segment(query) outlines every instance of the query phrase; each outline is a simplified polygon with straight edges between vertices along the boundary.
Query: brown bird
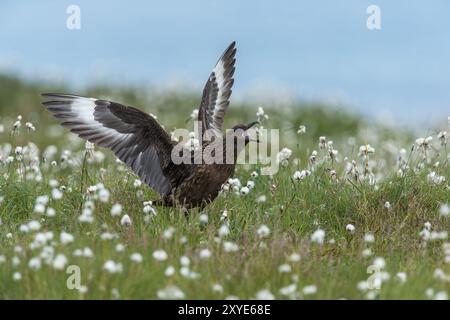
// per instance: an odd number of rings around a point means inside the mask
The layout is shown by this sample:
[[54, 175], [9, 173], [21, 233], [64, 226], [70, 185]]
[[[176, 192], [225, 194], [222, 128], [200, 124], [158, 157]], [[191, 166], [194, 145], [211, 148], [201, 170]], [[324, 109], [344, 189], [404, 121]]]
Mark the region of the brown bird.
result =
[[[225, 51], [215, 66], [204, 88], [197, 121], [202, 125], [199, 131], [200, 151], [213, 150], [211, 155], [220, 160], [211, 163], [202, 159], [195, 161], [203, 152], [188, 151], [190, 162], [176, 164], [173, 160], [173, 154], [182, 151], [176, 146], [179, 146], [152, 116], [135, 108], [110, 101], [65, 94], [47, 93], [42, 94], [44, 99], [43, 103], [63, 125], [82, 138], [99, 146], [111, 149], [119, 159], [125, 163], [147, 184], [161, 195], [161, 199], [155, 204], [169, 206], [180, 206], [185, 209], [205, 206], [216, 198], [223, 184], [234, 174], [236, 158], [250, 140], [247, 130], [258, 122], [253, 122], [247, 125], [242, 124], [234, 126], [232, 130], [223, 135], [222, 130], [225, 113], [228, 107], [234, 79], [236, 47], [233, 41]], [[231, 139], [233, 154], [230, 161], [227, 157], [226, 141]], [[202, 129], [207, 131], [202, 135]]]

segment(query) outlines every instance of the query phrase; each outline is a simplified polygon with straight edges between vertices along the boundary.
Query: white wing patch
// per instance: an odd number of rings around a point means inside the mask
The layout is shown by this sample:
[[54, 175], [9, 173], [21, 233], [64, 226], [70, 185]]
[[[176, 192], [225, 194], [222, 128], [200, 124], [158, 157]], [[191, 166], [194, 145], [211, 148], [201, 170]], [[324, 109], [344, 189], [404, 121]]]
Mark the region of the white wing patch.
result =
[[116, 155], [121, 160], [131, 167], [136, 174], [146, 183], [163, 195], [168, 194], [171, 190], [171, 186], [169, 181], [164, 175], [162, 171], [157, 152], [154, 147], [142, 138], [136, 130], [133, 130], [133, 124], [125, 123], [114, 115], [108, 108], [111, 102], [100, 100], [70, 95], [48, 94], [43, 94], [44, 100], [43, 104], [53, 113], [55, 117], [61, 120], [63, 126], [67, 127], [78, 136], [99, 146], [111, 149]]

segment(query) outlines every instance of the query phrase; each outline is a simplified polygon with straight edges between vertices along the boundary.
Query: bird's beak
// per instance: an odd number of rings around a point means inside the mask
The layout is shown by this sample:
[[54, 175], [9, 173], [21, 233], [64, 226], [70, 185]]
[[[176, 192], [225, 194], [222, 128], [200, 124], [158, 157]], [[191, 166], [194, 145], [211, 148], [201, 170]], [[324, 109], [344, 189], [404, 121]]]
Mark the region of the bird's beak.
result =
[[259, 123], [258, 121], [253, 121], [255, 122], [252, 122], [246, 125], [247, 129], [245, 130], [247, 130], [252, 127], [256, 125], [256, 124], [260, 124]]
[[[255, 122], [252, 122], [246, 125], [247, 129], [245, 130], [247, 130], [256, 125], [260, 123], [257, 121], [253, 121]], [[249, 141], [259, 143], [259, 141], [260, 143], [259, 138], [254, 139], [249, 137]]]

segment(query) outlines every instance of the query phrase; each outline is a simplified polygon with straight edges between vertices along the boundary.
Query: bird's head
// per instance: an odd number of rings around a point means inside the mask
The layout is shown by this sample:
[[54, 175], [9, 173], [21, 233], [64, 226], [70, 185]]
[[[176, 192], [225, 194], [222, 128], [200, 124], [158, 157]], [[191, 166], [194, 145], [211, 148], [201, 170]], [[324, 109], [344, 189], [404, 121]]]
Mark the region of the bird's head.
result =
[[233, 136], [235, 137], [234, 142], [235, 144], [239, 142], [244, 142], [245, 145], [252, 141], [259, 143], [259, 141], [256, 137], [256, 139], [251, 138], [249, 134], [248, 130], [260, 122], [256, 121], [255, 121], [247, 124], [239, 124], [234, 126], [232, 132]]

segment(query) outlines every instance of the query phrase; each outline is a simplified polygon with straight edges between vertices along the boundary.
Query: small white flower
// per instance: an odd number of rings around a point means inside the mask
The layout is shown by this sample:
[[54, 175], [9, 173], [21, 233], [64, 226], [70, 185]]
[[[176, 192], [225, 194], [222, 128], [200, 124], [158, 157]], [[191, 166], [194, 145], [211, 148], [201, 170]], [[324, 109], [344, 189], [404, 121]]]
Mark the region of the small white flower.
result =
[[323, 244], [325, 237], [325, 231], [319, 228], [311, 235], [311, 241], [319, 244]]
[[54, 188], [52, 191], [52, 197], [54, 200], [58, 200], [62, 199], [63, 195], [63, 194], [58, 188]]
[[13, 276], [13, 280], [16, 281], [20, 281], [22, 278], [22, 276], [20, 272], [14, 272]]
[[100, 190], [98, 196], [100, 201], [104, 203], [105, 203], [109, 202], [110, 194], [110, 192], [106, 189], [104, 188]]
[[60, 242], [64, 245], [70, 243], [74, 241], [74, 236], [68, 233], [63, 231], [60, 235]]
[[167, 240], [172, 238], [175, 232], [175, 228], [174, 227], [170, 227], [165, 230], [164, 230], [163, 234], [163, 238]]
[[141, 186], [142, 185], [142, 181], [138, 179], [137, 178], [134, 182], [134, 184], [133, 184], [135, 188], [137, 188]]
[[242, 195], [246, 195], [248, 194], [250, 190], [249, 188], [245, 186], [246, 187], [242, 187], [240, 190], [240, 194]]
[[224, 242], [223, 245], [225, 252], [235, 252], [239, 250], [239, 249], [238, 245], [232, 242], [226, 241], [228, 242]]
[[283, 264], [278, 267], [278, 272], [283, 273], [290, 273], [292, 270], [291, 266], [288, 264]]
[[204, 213], [202, 213], [201, 215], [200, 213], [199, 219], [201, 224], [204, 225], [208, 223], [208, 215]]
[[371, 249], [369, 248], [367, 248], [362, 251], [362, 256], [365, 257], [369, 257], [373, 255], [371, 254], [373, 254]]
[[165, 276], [168, 277], [169, 277], [175, 274], [175, 268], [172, 266], [168, 266], [165, 271]]
[[35, 220], [30, 220], [32, 221], [28, 222], [28, 226], [29, 230], [34, 231], [36, 231], [40, 230], [41, 226], [41, 224], [39, 222]]
[[448, 204], [441, 204], [440, 207], [439, 212], [441, 216], [446, 217], [448, 216], [450, 212], [450, 208]]
[[375, 257], [373, 264], [380, 269], [383, 269], [384, 268], [386, 264], [385, 259], [381, 257], [377, 257], [376, 259]]
[[218, 233], [221, 238], [226, 236], [230, 233], [229, 229], [227, 225], [223, 224], [219, 229]]
[[199, 255], [200, 259], [205, 260], [210, 258], [212, 254], [210, 250], [206, 248], [201, 250], [200, 249]]
[[384, 205], [384, 206], [388, 211], [391, 207], [391, 206], [390, 202], [386, 201]]
[[275, 297], [269, 290], [265, 289], [261, 290], [256, 293], [256, 299], [259, 300], [274, 300], [275, 298]]
[[294, 283], [285, 287], [280, 288], [279, 293], [284, 296], [293, 296], [295, 293], [297, 289], [297, 284]]
[[347, 232], [351, 233], [352, 235], [355, 231], [355, 229], [354, 225], [350, 224], [347, 224], [346, 227]]
[[293, 176], [293, 179], [296, 181], [301, 181], [303, 180], [311, 174], [312, 173], [308, 170], [304, 170], [300, 171], [296, 171]]
[[138, 263], [141, 263], [143, 260], [143, 256], [139, 253], [132, 253], [130, 257], [131, 261]]
[[190, 259], [186, 256], [181, 256], [180, 259], [180, 263], [182, 266], [186, 266], [186, 267], [190, 265]]
[[269, 236], [270, 234], [270, 230], [266, 225], [262, 225], [257, 229], [257, 233], [260, 238], [265, 238]]
[[359, 151], [359, 156], [365, 157], [371, 154], [375, 153], [375, 149], [369, 144], [365, 145], [360, 146]]
[[308, 285], [303, 288], [303, 290], [302, 290], [304, 295], [311, 295], [317, 293], [317, 289], [316, 285]]
[[124, 252], [125, 250], [125, 245], [121, 243], [118, 243], [115, 247], [116, 252]]
[[41, 267], [41, 259], [38, 257], [33, 257], [35, 258], [30, 259], [28, 263], [28, 267], [31, 269], [35, 270], [39, 270]]
[[366, 233], [364, 236], [364, 241], [367, 243], [373, 243], [375, 240], [375, 238], [373, 234], [371, 233]]
[[178, 287], [174, 285], [171, 285], [161, 290], [159, 290], [157, 291], [157, 295], [159, 299], [173, 299], [177, 300], [184, 299], [185, 295]]
[[87, 247], [85, 247], [82, 252], [82, 256], [85, 257], [87, 257], [88, 258], [93, 256], [93, 253], [91, 249]]
[[113, 205], [110, 212], [112, 216], [117, 216], [121, 214], [122, 213], [122, 209], [123, 209], [122, 205], [117, 203]]
[[59, 270], [65, 269], [64, 268], [67, 263], [67, 259], [66, 256], [62, 254], [58, 254], [53, 261], [53, 268]]
[[54, 217], [56, 214], [56, 213], [55, 209], [51, 208], [47, 208], [46, 212], [46, 216], [50, 217]]
[[267, 199], [268, 198], [264, 195], [260, 195], [256, 200], [257, 203], [265, 203]]
[[287, 166], [289, 162], [289, 158], [290, 158], [292, 154], [292, 150], [291, 150], [287, 148], [283, 148], [277, 155], [277, 162], [281, 164], [283, 166]]
[[446, 291], [441, 291], [437, 292], [435, 296], [434, 295], [434, 300], [448, 300], [448, 295]]
[[120, 221], [120, 224], [123, 226], [131, 226], [132, 222], [131, 217], [130, 219], [129, 215], [125, 214], [126, 215], [123, 215]]
[[288, 257], [289, 261], [294, 262], [298, 262], [302, 259], [301, 258], [300, 254], [296, 253], [292, 253], [289, 257], [289, 259]]
[[103, 267], [104, 270], [110, 273], [118, 273], [122, 272], [123, 268], [122, 264], [121, 263], [117, 263], [112, 260], [107, 260], [109, 261], [106, 261]]
[[157, 250], [153, 252], [153, 258], [158, 261], [164, 261], [168, 259], [168, 255], [167, 254], [164, 250], [160, 249], [162, 250]]
[[41, 214], [45, 212], [45, 205], [40, 203], [37, 203], [34, 208], [34, 212], [37, 213]]
[[93, 151], [95, 149], [95, 145], [92, 143], [88, 141], [86, 141], [85, 144], [85, 150], [88, 151]]
[[213, 283], [212, 289], [214, 292], [219, 293], [223, 293], [223, 286], [221, 284], [215, 283], [214, 285]]
[[405, 272], [399, 272], [396, 274], [396, 278], [402, 283], [405, 283], [407, 279], [407, 276]]
[[23, 233], [28, 233], [30, 230], [29, 226], [24, 224], [22, 224], [21, 226], [20, 224], [19, 231]]

